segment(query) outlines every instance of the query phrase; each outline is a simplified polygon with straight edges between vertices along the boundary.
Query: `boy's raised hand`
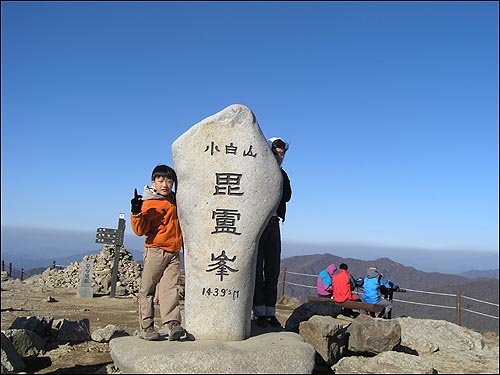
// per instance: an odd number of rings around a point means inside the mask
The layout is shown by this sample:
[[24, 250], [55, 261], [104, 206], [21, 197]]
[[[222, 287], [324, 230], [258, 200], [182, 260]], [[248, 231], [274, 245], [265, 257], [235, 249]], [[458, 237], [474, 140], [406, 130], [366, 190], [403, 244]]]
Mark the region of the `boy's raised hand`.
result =
[[131, 213], [134, 215], [141, 213], [142, 205], [143, 203], [142, 196], [137, 193], [137, 189], [135, 187], [134, 192], [134, 197], [131, 201]]

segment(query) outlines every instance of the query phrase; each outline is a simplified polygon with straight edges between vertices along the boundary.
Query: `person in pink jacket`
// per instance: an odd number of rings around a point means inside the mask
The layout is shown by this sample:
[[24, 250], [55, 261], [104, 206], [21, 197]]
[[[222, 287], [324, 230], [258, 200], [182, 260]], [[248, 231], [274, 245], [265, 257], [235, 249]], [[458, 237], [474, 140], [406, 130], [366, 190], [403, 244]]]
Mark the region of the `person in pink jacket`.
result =
[[333, 294], [334, 292], [332, 284], [332, 279], [333, 275], [337, 269], [336, 265], [332, 263], [326, 269], [321, 271], [318, 276], [317, 281], [317, 293], [319, 297], [324, 297], [333, 298]]

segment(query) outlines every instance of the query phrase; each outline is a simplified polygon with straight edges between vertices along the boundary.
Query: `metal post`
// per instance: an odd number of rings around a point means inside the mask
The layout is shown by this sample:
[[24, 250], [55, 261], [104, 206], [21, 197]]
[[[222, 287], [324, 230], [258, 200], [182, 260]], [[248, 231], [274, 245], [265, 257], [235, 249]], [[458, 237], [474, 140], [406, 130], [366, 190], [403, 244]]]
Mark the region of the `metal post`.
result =
[[118, 269], [120, 254], [120, 246], [115, 244], [114, 249], [114, 263], [112, 271], [112, 278], [111, 283], [110, 298], [114, 298], [116, 293], [116, 289], [117, 277]]
[[56, 269], [56, 262], [57, 261], [53, 260], [52, 267], [52, 269]]
[[12, 277], [12, 262], [9, 262], [8, 272], [8, 276], [11, 277]]
[[459, 289], [457, 289], [456, 300], [456, 324], [460, 326], [461, 326], [461, 290]]
[[5, 265], [3, 259], [1, 262], [1, 271], [4, 272], [5, 270]]
[[24, 270], [25, 269], [21, 268], [20, 277], [20, 281], [23, 281], [23, 276]]

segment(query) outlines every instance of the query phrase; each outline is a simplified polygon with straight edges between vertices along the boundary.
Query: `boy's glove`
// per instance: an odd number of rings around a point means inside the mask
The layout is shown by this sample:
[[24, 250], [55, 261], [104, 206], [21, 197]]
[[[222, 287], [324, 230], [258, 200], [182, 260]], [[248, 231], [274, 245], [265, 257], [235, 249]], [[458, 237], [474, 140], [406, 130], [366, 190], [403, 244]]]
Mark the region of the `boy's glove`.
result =
[[134, 215], [141, 213], [142, 205], [143, 203], [142, 196], [137, 194], [137, 189], [134, 189], [134, 197], [131, 201], [131, 213]]

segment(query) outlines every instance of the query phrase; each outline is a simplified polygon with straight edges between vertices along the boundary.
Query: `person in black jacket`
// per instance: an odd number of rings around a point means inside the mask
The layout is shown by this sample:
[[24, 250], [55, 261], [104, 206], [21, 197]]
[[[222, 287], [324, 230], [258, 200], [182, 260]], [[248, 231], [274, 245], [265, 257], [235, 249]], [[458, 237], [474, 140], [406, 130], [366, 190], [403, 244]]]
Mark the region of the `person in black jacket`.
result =
[[253, 303], [253, 316], [257, 325], [265, 328], [268, 324], [274, 327], [283, 327], [276, 317], [277, 287], [280, 270], [281, 247], [280, 220], [285, 221], [286, 208], [286, 204], [290, 199], [292, 194], [290, 181], [287, 174], [281, 167], [282, 162], [289, 147], [288, 143], [279, 138], [270, 138], [268, 142], [277, 161], [283, 176], [283, 187], [281, 199], [276, 211], [271, 218], [260, 238], [257, 258], [256, 279]]

